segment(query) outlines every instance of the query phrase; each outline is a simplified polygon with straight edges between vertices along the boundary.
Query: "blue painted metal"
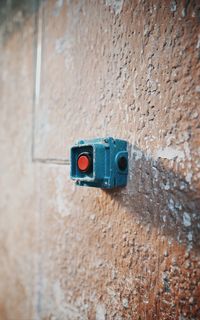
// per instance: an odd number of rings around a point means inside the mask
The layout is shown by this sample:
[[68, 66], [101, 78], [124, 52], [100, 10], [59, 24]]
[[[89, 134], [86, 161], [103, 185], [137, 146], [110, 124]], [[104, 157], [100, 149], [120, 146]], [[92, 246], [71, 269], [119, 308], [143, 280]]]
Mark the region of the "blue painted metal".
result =
[[[81, 140], [72, 147], [71, 150], [70, 160], [71, 164], [70, 171], [71, 179], [75, 180], [77, 185], [109, 189], [126, 186], [127, 182], [128, 168], [128, 161], [127, 142], [123, 140], [118, 139], [114, 139], [111, 137], [106, 138], [100, 138], [89, 140]], [[89, 154], [92, 160], [91, 170], [87, 172], [81, 172], [78, 167], [77, 162], [80, 155], [83, 154]]]

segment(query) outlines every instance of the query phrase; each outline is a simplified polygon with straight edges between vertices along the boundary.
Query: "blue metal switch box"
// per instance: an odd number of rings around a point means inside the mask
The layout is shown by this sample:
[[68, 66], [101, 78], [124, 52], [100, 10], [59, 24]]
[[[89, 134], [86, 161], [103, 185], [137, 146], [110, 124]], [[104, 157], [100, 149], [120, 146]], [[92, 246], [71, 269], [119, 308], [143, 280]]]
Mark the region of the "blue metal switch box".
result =
[[91, 140], [81, 140], [71, 148], [70, 162], [71, 162], [70, 174], [72, 179], [75, 180], [77, 185], [109, 189], [113, 188], [126, 186], [127, 182], [128, 168], [128, 161], [127, 142], [123, 140], [118, 139], [114, 139], [111, 137], [106, 138], [99, 138]]

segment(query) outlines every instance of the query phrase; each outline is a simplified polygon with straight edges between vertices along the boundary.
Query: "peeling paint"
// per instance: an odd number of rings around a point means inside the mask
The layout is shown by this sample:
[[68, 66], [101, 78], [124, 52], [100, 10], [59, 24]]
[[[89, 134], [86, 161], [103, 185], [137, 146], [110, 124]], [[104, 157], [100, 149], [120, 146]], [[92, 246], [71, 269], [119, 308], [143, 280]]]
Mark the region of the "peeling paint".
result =
[[193, 234], [192, 231], [190, 231], [187, 236], [188, 240], [191, 242], [193, 238]]
[[186, 175], [185, 179], [190, 185], [192, 181], [193, 173], [192, 172], [188, 172]]
[[191, 226], [191, 219], [190, 215], [186, 212], [184, 212], [183, 215], [183, 224], [187, 227]]
[[174, 0], [172, 0], [170, 3], [170, 8], [171, 12], [175, 12], [177, 8], [177, 2]]
[[53, 11], [53, 15], [58, 16], [59, 16], [60, 12], [62, 8], [63, 4], [64, 1], [62, 0], [57, 0], [55, 4], [54, 10]]
[[106, 320], [106, 309], [104, 305], [105, 304], [97, 304], [96, 311], [96, 318], [94, 319], [99, 320]]
[[177, 158], [178, 161], [183, 160], [185, 157], [184, 152], [181, 150], [176, 149], [171, 147], [167, 147], [165, 148], [160, 148], [158, 149], [156, 154], [156, 158], [162, 158], [170, 160], [172, 160], [176, 158]]
[[115, 14], [120, 14], [122, 10], [123, 6], [123, 4], [124, 0], [106, 0], [106, 5], [109, 6], [114, 10]]

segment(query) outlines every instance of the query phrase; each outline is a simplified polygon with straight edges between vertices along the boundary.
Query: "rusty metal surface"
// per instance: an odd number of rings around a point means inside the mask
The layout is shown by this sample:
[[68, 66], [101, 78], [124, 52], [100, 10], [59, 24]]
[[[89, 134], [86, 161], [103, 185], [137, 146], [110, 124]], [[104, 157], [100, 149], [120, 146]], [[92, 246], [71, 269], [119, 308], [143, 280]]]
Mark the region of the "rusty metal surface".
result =
[[[191, 320], [200, 318], [200, 161], [200, 102], [200, 8], [197, 2], [155, 1], [48, 1], [41, 3], [37, 12], [27, 15], [16, 30], [10, 28], [7, 36], [3, 35], [1, 62], [2, 77], [1, 100], [2, 171], [9, 166], [10, 170], [2, 181], [1, 206], [1, 242], [3, 262], [0, 268], [1, 281], [0, 300], [1, 319], [98, 319], [134, 319]], [[130, 172], [127, 188], [112, 192], [86, 188], [75, 187], [69, 179], [69, 145], [79, 138], [89, 138], [106, 135], [115, 136], [129, 141]], [[18, 157], [19, 162], [14, 162], [13, 157]]]

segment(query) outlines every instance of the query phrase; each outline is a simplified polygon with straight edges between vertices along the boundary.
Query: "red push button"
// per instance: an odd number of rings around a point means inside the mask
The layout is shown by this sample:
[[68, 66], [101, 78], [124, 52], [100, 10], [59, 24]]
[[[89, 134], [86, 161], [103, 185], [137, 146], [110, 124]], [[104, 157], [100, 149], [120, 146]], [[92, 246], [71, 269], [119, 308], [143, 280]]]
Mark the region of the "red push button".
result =
[[79, 156], [77, 163], [78, 167], [80, 171], [85, 172], [89, 170], [90, 168], [91, 163], [91, 159], [90, 159], [89, 155], [85, 154], [83, 154]]

